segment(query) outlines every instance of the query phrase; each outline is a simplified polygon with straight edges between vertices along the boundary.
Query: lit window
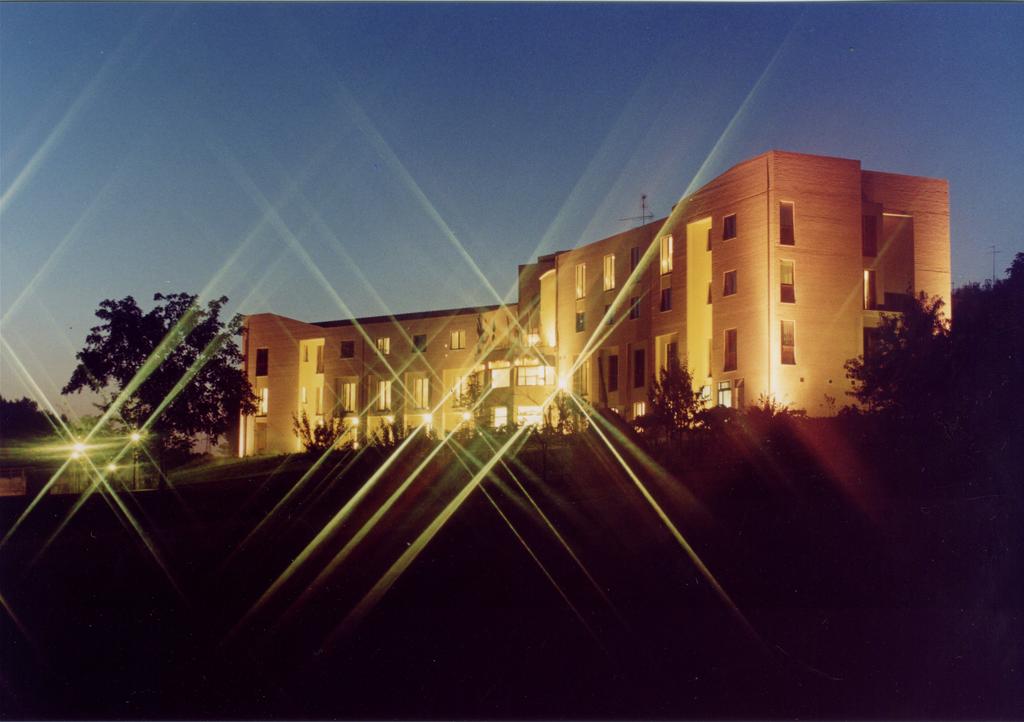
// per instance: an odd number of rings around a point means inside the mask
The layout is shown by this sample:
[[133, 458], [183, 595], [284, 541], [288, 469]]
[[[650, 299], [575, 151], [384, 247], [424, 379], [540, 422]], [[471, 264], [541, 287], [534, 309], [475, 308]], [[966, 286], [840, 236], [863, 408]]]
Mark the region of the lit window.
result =
[[530, 331], [527, 336], [527, 342], [529, 346], [536, 346], [540, 344], [540, 333], [537, 331]]
[[673, 269], [673, 235], [665, 235], [660, 240], [660, 273], [665, 274], [670, 273]]
[[640, 318], [640, 299], [637, 297], [630, 297], [630, 305], [628, 319], [633, 320]]
[[587, 394], [589, 389], [589, 363], [583, 362], [576, 370], [573, 375], [573, 391], [578, 395], [582, 396]]
[[779, 206], [779, 215], [780, 231], [779, 242], [783, 245], [795, 245], [794, 212], [794, 206], [792, 202], [786, 202], [782, 201]]
[[645, 353], [644, 349], [635, 349], [633, 353], [633, 386], [636, 388], [642, 388], [645, 384], [646, 373], [645, 358]]
[[466, 334], [465, 330], [455, 330], [451, 332], [450, 339], [450, 349], [455, 350], [465, 349]]
[[606, 254], [603, 259], [603, 291], [611, 290], [616, 287], [615, 276], [615, 254]]
[[378, 351], [383, 355], [390, 355], [390, 337], [380, 337], [376, 339], [376, 343]]
[[877, 218], [873, 215], [864, 215], [862, 218], [862, 256], [873, 257], [877, 255]]
[[724, 275], [723, 296], [730, 296], [737, 293], [737, 270], [733, 270], [725, 273]]
[[324, 373], [324, 356], [323, 354], [324, 348], [321, 344], [316, 347], [316, 373]]
[[413, 345], [414, 349], [422, 352], [426, 350], [427, 342], [427, 336], [424, 334], [418, 334], [413, 336]]
[[795, 322], [790, 320], [781, 320], [781, 364], [791, 365], [795, 364]]
[[341, 341], [340, 348], [340, 358], [347, 359], [355, 358], [355, 342], [352, 340], [347, 340], [345, 341]]
[[727, 240], [735, 238], [737, 234], [737, 219], [735, 214], [732, 214], [723, 218], [723, 240]]
[[494, 428], [502, 428], [508, 424], [508, 408], [504, 406], [493, 407], [492, 414], [493, 421], [492, 424]]
[[511, 368], [496, 368], [491, 370], [491, 386], [494, 388], [504, 388], [510, 386], [511, 372]]
[[733, 371], [737, 369], [738, 355], [738, 346], [737, 329], [727, 329], [725, 332], [725, 355], [723, 371]]
[[637, 401], [633, 403], [632, 411], [634, 420], [645, 415], [646, 411], [646, 406], [645, 402], [641, 401]]
[[586, 263], [580, 263], [575, 265], [575, 298], [580, 299], [584, 298], [586, 294]]
[[581, 332], [585, 331], [585, 312], [576, 312], [575, 317], [575, 328], [576, 332]]
[[523, 426], [530, 425], [538, 426], [543, 423], [542, 406], [518, 406], [516, 409], [516, 420], [518, 424]]
[[260, 392], [257, 414], [259, 416], [267, 416], [269, 405], [269, 388], [262, 388]]
[[412, 385], [412, 403], [414, 408], [419, 409], [426, 409], [429, 405], [429, 379], [422, 377], [413, 378]]
[[795, 303], [794, 266], [794, 262], [790, 260], [780, 260], [780, 299], [782, 303]]
[[672, 291], [671, 287], [661, 289], [660, 306], [660, 311], [665, 312], [672, 309]]
[[641, 255], [641, 251], [640, 247], [633, 246], [630, 250], [630, 272], [634, 271], [638, 266], [640, 261]]
[[357, 384], [354, 382], [346, 382], [342, 384], [341, 400], [344, 410], [352, 412], [357, 411]]
[[619, 372], [618, 355], [610, 355], [608, 358], [608, 367], [607, 390], [610, 392], [614, 392], [618, 390], [618, 380]]
[[729, 408], [733, 406], [733, 402], [732, 385], [731, 381], [725, 380], [727, 381], [722, 381], [717, 384], [717, 405], [723, 407]]
[[555, 384], [555, 375], [553, 366], [521, 366], [516, 368], [516, 384], [519, 386], [550, 386]]
[[304, 386], [300, 388], [300, 403], [305, 405], [308, 401], [307, 392], [307, 387]]
[[391, 409], [392, 393], [392, 380], [380, 380], [378, 383], [378, 390], [377, 407], [378, 411], [385, 411]]
[[868, 310], [877, 309], [877, 300], [876, 278], [875, 271], [867, 269], [863, 273], [863, 308]]
[[259, 348], [256, 352], [256, 365], [255, 376], [264, 376], [268, 375], [269, 357], [269, 348]]

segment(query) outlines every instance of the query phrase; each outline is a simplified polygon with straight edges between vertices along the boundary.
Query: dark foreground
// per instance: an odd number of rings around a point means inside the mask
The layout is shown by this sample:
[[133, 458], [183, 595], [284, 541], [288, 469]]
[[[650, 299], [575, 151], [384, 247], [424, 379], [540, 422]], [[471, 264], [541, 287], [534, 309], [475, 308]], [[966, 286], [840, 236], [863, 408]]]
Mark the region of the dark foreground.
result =
[[[318, 581], [317, 577], [424, 459], [428, 445], [406, 452], [352, 512], [253, 614], [252, 606], [380, 464], [386, 452], [332, 456], [296, 487], [312, 458], [239, 463], [175, 477], [176, 490], [119, 495], [167, 569], [98, 494], [90, 499], [40, 557], [39, 552], [75, 502], [75, 497], [45, 498], [0, 551], [0, 589], [11, 613], [0, 616], [2, 714], [6, 717], [55, 718], [568, 718], [1019, 718], [1024, 712], [1020, 497], [991, 480], [951, 485], [931, 468], [911, 480], [862, 461], [865, 448], [845, 448], [836, 429], [803, 421], [804, 429], [780, 440], [767, 436], [674, 456], [671, 476], [619, 444], [626, 461], [734, 602], [740, 614], [730, 609], [593, 431], [550, 446], [528, 441], [476, 489], [375, 605], [359, 603], [470, 479], [473, 457], [447, 450], [437, 455], [353, 551]], [[26, 500], [2, 500], [0, 523], [5, 534], [26, 507]], [[488, 452], [479, 439], [468, 450], [481, 461]], [[356, 607], [367, 612], [341, 624]]]

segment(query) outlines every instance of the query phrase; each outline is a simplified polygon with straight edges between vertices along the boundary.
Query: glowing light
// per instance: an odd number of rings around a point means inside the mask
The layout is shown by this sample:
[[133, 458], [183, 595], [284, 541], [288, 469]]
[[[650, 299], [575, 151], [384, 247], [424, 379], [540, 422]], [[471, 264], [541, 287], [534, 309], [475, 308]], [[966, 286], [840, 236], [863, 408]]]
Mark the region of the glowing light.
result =
[[393, 415], [389, 415], [385, 417], [385, 421], [389, 424], [393, 424], [395, 422], [395, 418]]
[[568, 389], [568, 380], [564, 377], [560, 377], [558, 381], [558, 389], [564, 391]]
[[359, 442], [353, 442], [352, 447], [354, 450], [358, 450], [360, 447], [360, 446]]
[[473, 417], [472, 413], [468, 411], [464, 411], [462, 414], [462, 420], [465, 422], [469, 422], [471, 421]]
[[360, 422], [360, 421], [359, 417], [354, 417], [350, 419], [349, 418], [350, 425], [354, 427], [358, 427]]
[[71, 459], [76, 460], [82, 455], [79, 451], [72, 451], [71, 455], [70, 456]]
[[426, 424], [432, 424], [433, 420], [433, 416], [431, 413], [427, 413], [423, 415], [423, 423]]
[[141, 433], [137, 431], [133, 431], [130, 435], [130, 440], [134, 443], [138, 443], [141, 439]]
[[117, 470], [117, 465], [113, 462], [111, 462], [106, 465], [106, 470], [109, 472], [113, 472]]

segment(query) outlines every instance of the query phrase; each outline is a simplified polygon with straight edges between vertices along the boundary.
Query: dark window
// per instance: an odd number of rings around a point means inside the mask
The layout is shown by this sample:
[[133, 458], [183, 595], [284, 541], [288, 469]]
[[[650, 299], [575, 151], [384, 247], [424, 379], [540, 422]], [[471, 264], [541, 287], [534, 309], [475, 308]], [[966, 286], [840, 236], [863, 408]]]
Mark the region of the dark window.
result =
[[575, 315], [575, 328], [576, 332], [581, 332], [585, 331], [585, 312], [577, 312]]
[[794, 264], [792, 261], [784, 260], [780, 260], [780, 300], [784, 303], [795, 303]]
[[640, 388], [644, 386], [646, 373], [645, 364], [645, 354], [644, 349], [635, 349], [633, 353], [633, 387]]
[[737, 222], [736, 215], [732, 214], [723, 218], [723, 240], [727, 240], [735, 238], [737, 234]]
[[427, 346], [427, 336], [424, 334], [418, 334], [413, 336], [413, 345], [415, 349], [421, 351], [425, 351]]
[[863, 291], [863, 308], [867, 310], [877, 309], [877, 300], [876, 277], [875, 270], [864, 270]]
[[867, 361], [877, 358], [881, 335], [880, 329], [876, 328], [863, 328], [863, 352], [864, 360]]
[[630, 270], [632, 271], [636, 269], [639, 264], [640, 259], [641, 255], [639, 247], [632, 247], [630, 250]]
[[712, 304], [712, 282], [708, 280], [707, 289], [707, 303], [708, 305]]
[[781, 364], [791, 365], [795, 364], [795, 324], [793, 321], [781, 320]]
[[712, 228], [709, 226], [707, 230], [706, 249], [708, 251], [712, 251]]
[[256, 367], [255, 374], [258, 376], [265, 376], [268, 374], [269, 356], [269, 348], [258, 348], [256, 351]]
[[355, 354], [355, 343], [352, 339], [347, 341], [341, 341], [340, 348], [340, 358], [347, 359], [354, 358]]
[[780, 222], [780, 244], [785, 245], [795, 245], [794, 218], [794, 208], [792, 203], [788, 202], [780, 202], [779, 212]]
[[638, 319], [640, 316], [640, 299], [637, 297], [631, 297], [630, 300], [629, 319]]
[[668, 343], [666, 346], [666, 367], [671, 369], [674, 365], [678, 365], [679, 360], [678, 353], [678, 343], [674, 341]]
[[862, 218], [862, 256], [874, 257], [877, 253], [877, 218], [873, 215], [864, 215]]
[[614, 314], [609, 314], [610, 305], [605, 305], [605, 315], [607, 318], [607, 325], [614, 325]]
[[724, 275], [723, 296], [728, 296], [736, 294], [737, 290], [737, 270], [733, 270], [725, 273]]
[[729, 329], [725, 331], [725, 355], [723, 371], [733, 371], [737, 369], [737, 329]]
[[618, 355], [610, 355], [608, 358], [608, 372], [607, 389], [610, 393], [618, 390]]
[[316, 347], [316, 373], [324, 373], [324, 359], [323, 354], [324, 348], [321, 344]]
[[672, 306], [672, 290], [670, 287], [661, 289], [660, 310], [663, 312], [671, 310]]

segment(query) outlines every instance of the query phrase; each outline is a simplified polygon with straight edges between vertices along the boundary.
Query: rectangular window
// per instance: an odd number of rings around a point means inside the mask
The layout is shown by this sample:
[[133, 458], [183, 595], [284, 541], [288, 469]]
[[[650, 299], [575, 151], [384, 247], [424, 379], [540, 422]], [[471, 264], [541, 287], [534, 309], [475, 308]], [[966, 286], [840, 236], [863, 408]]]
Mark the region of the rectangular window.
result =
[[633, 403], [633, 418], [636, 419], [641, 417], [646, 414], [646, 407], [645, 402], [641, 401], [637, 401]]
[[543, 410], [541, 406], [531, 405], [516, 406], [516, 420], [518, 425], [525, 426], [529, 425], [536, 426], [540, 426], [543, 422]]
[[712, 305], [712, 281], [709, 280], [707, 286], [707, 302], [706, 300], [707, 305]]
[[357, 412], [357, 384], [354, 382], [344, 382], [341, 387], [341, 392], [340, 396], [343, 409], [349, 412]]
[[542, 366], [525, 366], [517, 367], [516, 372], [516, 384], [519, 386], [553, 386], [555, 382], [554, 375], [554, 368], [551, 366]]
[[585, 312], [576, 312], [575, 317], [575, 328], [576, 332], [581, 332], [585, 331]]
[[307, 404], [308, 400], [307, 387], [304, 386], [300, 388], [300, 404]]
[[619, 371], [618, 366], [618, 355], [610, 355], [608, 358], [608, 369], [607, 390], [610, 392], [614, 392], [618, 390], [618, 375]]
[[584, 298], [586, 294], [586, 263], [580, 263], [575, 265], [575, 298], [580, 299]]
[[717, 405], [722, 407], [731, 408], [733, 405], [732, 390], [732, 382], [727, 380], [726, 381], [722, 381], [717, 384]]
[[383, 355], [390, 355], [390, 337], [380, 337], [376, 339], [376, 343], [378, 351]]
[[635, 349], [633, 353], [633, 384], [634, 388], [642, 388], [645, 384], [646, 373], [645, 362], [645, 353], [644, 349]]
[[660, 273], [665, 274], [670, 273], [673, 269], [673, 235], [665, 235], [660, 240]]
[[630, 320], [634, 320], [640, 318], [640, 299], [637, 297], [631, 297], [630, 300], [630, 305], [628, 317]]
[[603, 291], [612, 290], [616, 287], [615, 272], [615, 254], [606, 254], [603, 259]]
[[504, 406], [498, 406], [493, 408], [493, 427], [497, 429], [507, 426], [508, 422], [508, 408]]
[[450, 335], [450, 350], [460, 350], [465, 348], [466, 338], [466, 334], [465, 330], [453, 330]]
[[258, 348], [256, 351], [256, 365], [255, 376], [264, 376], [268, 375], [269, 357], [269, 348]]
[[725, 331], [725, 350], [723, 371], [727, 372], [736, 370], [738, 365], [738, 346], [737, 329], [729, 329]]
[[495, 368], [491, 370], [491, 384], [492, 388], [504, 388], [510, 386], [511, 374], [511, 368]]
[[589, 362], [583, 362], [576, 370], [573, 374], [573, 389], [574, 393], [580, 396], [585, 396], [589, 390]]
[[671, 310], [672, 306], [672, 289], [670, 287], [661, 289], [660, 306], [660, 311], [665, 312]]
[[724, 273], [723, 296], [730, 296], [736, 294], [737, 290], [737, 270], [732, 270]]
[[541, 337], [539, 331], [530, 331], [527, 336], [528, 345], [532, 347], [540, 344]]
[[879, 328], [863, 328], [863, 354], [865, 362], [877, 358], [881, 337]]
[[863, 308], [867, 310], [872, 310], [877, 308], [876, 272], [866, 268], [863, 273]]
[[315, 405], [315, 412], [318, 416], [323, 414], [323, 386], [316, 386]]
[[630, 250], [630, 272], [634, 271], [638, 266], [641, 258], [640, 247], [633, 246]]
[[795, 322], [788, 320], [781, 320], [781, 364], [795, 365]]
[[779, 239], [780, 244], [785, 245], [795, 245], [794, 216], [794, 206], [792, 202], [780, 202], [779, 211], [780, 234]]
[[378, 380], [378, 387], [377, 410], [380, 411], [386, 411], [391, 409], [392, 380]]
[[862, 218], [862, 256], [873, 257], [877, 255], [877, 218], [873, 215], [864, 215]]
[[302, 349], [303, 355], [303, 362], [309, 362], [309, 346], [307, 345], [303, 345]]
[[707, 230], [706, 251], [711, 252], [712, 250], [712, 228], [709, 226]]
[[323, 355], [324, 348], [321, 344], [316, 347], [316, 373], [322, 374], [324, 371], [324, 353]]
[[723, 218], [723, 240], [727, 240], [735, 238], [737, 235], [737, 219], [734, 213]]
[[412, 403], [414, 408], [419, 409], [424, 409], [429, 407], [429, 379], [422, 377], [413, 378], [412, 385]]
[[340, 348], [340, 358], [345, 359], [350, 359], [355, 357], [355, 342], [351, 339], [346, 341], [341, 341]]
[[269, 388], [264, 388], [260, 390], [258, 407], [256, 416], [266, 416], [269, 408]]
[[666, 345], [666, 368], [671, 368], [673, 364], [678, 365], [679, 361], [678, 346], [678, 342], [672, 341]]
[[417, 334], [413, 336], [413, 345], [414, 349], [422, 352], [426, 350], [427, 344], [427, 338], [426, 334]]
[[780, 260], [780, 301], [783, 303], [795, 303], [794, 264], [792, 260]]

